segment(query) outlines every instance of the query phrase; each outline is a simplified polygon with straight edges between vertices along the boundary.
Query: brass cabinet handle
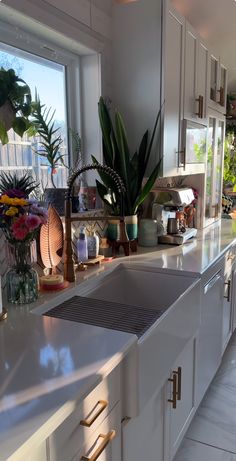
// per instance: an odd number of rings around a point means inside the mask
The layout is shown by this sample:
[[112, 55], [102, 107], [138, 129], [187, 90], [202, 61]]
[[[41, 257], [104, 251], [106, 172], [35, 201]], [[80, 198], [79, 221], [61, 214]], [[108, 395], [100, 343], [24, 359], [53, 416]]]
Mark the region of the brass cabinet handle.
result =
[[106, 400], [99, 400], [96, 405], [100, 405], [100, 407], [96, 413], [90, 419], [88, 418], [80, 421], [80, 425], [87, 427], [90, 427], [104, 410], [107, 407], [108, 403]]
[[224, 284], [228, 286], [227, 295], [223, 297], [226, 298], [228, 302], [230, 302], [230, 298], [231, 286], [231, 282], [229, 279], [228, 282], [224, 282], [226, 283]]
[[172, 399], [168, 399], [168, 402], [172, 403], [172, 408], [175, 409], [176, 409], [177, 405], [177, 373], [176, 375], [174, 371], [173, 376], [173, 377], [168, 379], [168, 381], [173, 383], [172, 394]]
[[[175, 152], [178, 154], [177, 166], [178, 168], [183, 167], [185, 170], [186, 164], [186, 149], [184, 148], [181, 150]], [[181, 155], [181, 161], [180, 158], [180, 153]]]
[[103, 440], [97, 449], [91, 457], [83, 456], [81, 457], [81, 461], [96, 461], [101, 454], [109, 443], [115, 436], [116, 435], [116, 431], [115, 430], [111, 430], [111, 431], [104, 435], [105, 434], [100, 434], [99, 437], [103, 438]]
[[172, 372], [177, 376], [177, 384], [178, 382], [177, 389], [177, 400], [181, 401], [182, 387], [182, 368], [180, 367], [178, 367], [177, 371]]
[[194, 113], [200, 118], [203, 118], [203, 105], [204, 99], [202, 95], [198, 95], [200, 96], [194, 100], [197, 102], [198, 102], [198, 112]]

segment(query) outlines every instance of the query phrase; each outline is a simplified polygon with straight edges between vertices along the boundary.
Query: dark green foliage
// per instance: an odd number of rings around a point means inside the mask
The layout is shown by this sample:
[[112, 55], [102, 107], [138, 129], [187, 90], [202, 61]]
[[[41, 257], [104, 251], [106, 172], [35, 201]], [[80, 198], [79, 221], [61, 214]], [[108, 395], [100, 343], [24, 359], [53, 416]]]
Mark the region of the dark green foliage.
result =
[[[31, 92], [29, 87], [24, 80], [18, 77], [13, 69], [6, 70], [1, 67], [0, 70], [0, 107], [2, 107], [5, 103], [9, 102], [13, 113], [13, 117], [11, 127], [16, 133], [22, 137], [25, 131], [30, 127], [30, 123], [28, 117], [31, 112]], [[9, 141], [7, 133], [8, 129], [6, 127], [4, 120], [0, 120], [0, 139], [3, 145]]]
[[[99, 117], [103, 140], [103, 147], [104, 163], [117, 172], [123, 181], [126, 191], [124, 199], [125, 211], [125, 215], [132, 215], [136, 213], [139, 206], [144, 200], [152, 188], [159, 173], [161, 162], [160, 159], [144, 185], [143, 183], [155, 136], [158, 128], [158, 137], [157, 142], [159, 146], [160, 138], [160, 124], [161, 108], [158, 113], [150, 141], [149, 140], [148, 131], [145, 132], [141, 141], [138, 151], [131, 156], [124, 124], [121, 114], [116, 111], [113, 125], [107, 106], [102, 97], [101, 97], [98, 104]], [[99, 173], [103, 184], [97, 181], [98, 192], [104, 202], [110, 206], [113, 214], [118, 215], [120, 212], [119, 206], [120, 202], [120, 197], [112, 179], [103, 173]], [[92, 156], [93, 162], [97, 163], [96, 159]]]

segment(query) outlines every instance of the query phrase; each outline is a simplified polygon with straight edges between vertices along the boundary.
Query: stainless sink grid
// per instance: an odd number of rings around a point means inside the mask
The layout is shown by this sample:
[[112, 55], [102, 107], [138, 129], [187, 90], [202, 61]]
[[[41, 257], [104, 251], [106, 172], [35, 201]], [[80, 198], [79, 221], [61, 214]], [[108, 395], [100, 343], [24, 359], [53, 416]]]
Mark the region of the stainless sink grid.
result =
[[140, 338], [157, 319], [163, 314], [164, 310], [145, 309], [141, 307], [128, 305], [119, 303], [78, 296], [75, 296], [70, 299], [57, 306], [43, 315], [72, 321], [101, 327], [125, 332], [135, 334]]

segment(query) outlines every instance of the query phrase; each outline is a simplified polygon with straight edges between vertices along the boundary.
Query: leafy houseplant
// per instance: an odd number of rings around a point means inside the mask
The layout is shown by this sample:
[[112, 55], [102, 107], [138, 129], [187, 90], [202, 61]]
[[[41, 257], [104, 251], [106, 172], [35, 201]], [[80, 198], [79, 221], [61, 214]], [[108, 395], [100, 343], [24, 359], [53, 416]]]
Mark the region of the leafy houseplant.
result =
[[230, 187], [233, 192], [235, 192], [236, 188], [236, 158], [235, 133], [233, 129], [228, 129], [226, 133], [225, 139], [224, 158], [224, 171], [223, 176], [224, 190], [226, 194], [227, 192], [226, 188]]
[[7, 132], [12, 128], [21, 138], [26, 130], [27, 131], [31, 124], [28, 118], [31, 112], [31, 92], [29, 87], [24, 80], [18, 77], [13, 69], [6, 70], [1, 67], [0, 70], [0, 139], [3, 145], [8, 143], [9, 140]]
[[[117, 110], [115, 114], [114, 125], [107, 106], [102, 97], [101, 97], [98, 104], [99, 118], [102, 132], [103, 142], [103, 151], [105, 164], [115, 170], [119, 175], [123, 181], [126, 190], [124, 198], [124, 210], [126, 216], [136, 215], [138, 208], [145, 199], [152, 188], [159, 173], [161, 161], [160, 159], [147, 180], [144, 185], [143, 183], [157, 128], [160, 123], [161, 108], [158, 113], [150, 140], [148, 130], [144, 133], [138, 150], [131, 156], [123, 120], [121, 115]], [[104, 174], [100, 173], [101, 182], [97, 180], [97, 186], [98, 192], [101, 198], [115, 216], [120, 215], [120, 197], [111, 178]], [[94, 163], [98, 163], [94, 156], [92, 157]]]
[[47, 160], [46, 167], [49, 163], [51, 180], [53, 188], [57, 188], [56, 187], [53, 177], [57, 167], [61, 164], [65, 166], [64, 159], [64, 154], [61, 154], [61, 147], [63, 140], [60, 135], [59, 128], [55, 128], [55, 121], [53, 121], [55, 111], [51, 112], [51, 108], [47, 109], [44, 104], [41, 104], [40, 100], [37, 94], [36, 95], [35, 100], [32, 104], [32, 130], [28, 130], [30, 135], [36, 134], [40, 136], [43, 140], [40, 140], [40, 148], [34, 151], [36, 154], [43, 157]]

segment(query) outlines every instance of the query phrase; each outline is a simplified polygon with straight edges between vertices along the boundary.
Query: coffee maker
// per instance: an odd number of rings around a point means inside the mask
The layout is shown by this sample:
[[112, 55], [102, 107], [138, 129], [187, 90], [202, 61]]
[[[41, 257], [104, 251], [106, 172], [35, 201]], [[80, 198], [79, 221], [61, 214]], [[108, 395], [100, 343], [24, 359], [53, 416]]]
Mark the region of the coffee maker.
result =
[[194, 195], [191, 188], [158, 188], [156, 197], [152, 207], [152, 218], [157, 220], [162, 226], [163, 231], [161, 235], [158, 236], [158, 243], [176, 244], [179, 245], [196, 236], [197, 232], [197, 229], [193, 227], [188, 227], [185, 211], [186, 207], [190, 206], [194, 199]]

